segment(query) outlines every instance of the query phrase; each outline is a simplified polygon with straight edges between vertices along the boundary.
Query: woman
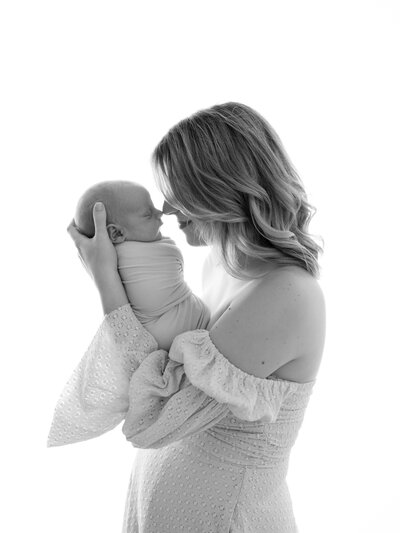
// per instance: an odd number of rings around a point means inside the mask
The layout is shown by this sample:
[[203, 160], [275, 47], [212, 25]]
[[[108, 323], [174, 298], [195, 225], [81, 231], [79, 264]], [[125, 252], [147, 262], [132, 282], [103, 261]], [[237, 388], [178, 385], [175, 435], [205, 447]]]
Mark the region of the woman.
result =
[[83, 262], [98, 287], [106, 317], [85, 356], [68, 383], [56, 410], [58, 418], [54, 426], [58, 441], [48, 445], [57, 445], [91, 438], [109, 430], [124, 420], [122, 429], [128, 441], [139, 449], [128, 487], [123, 532], [159, 533], [168, 531], [278, 533], [297, 531], [286, 480], [290, 451], [296, 439], [314, 385], [323, 352], [325, 332], [325, 303], [318, 281], [318, 252], [323, 251], [306, 232], [313, 212], [301, 182], [273, 129], [264, 118], [247, 106], [229, 102], [199, 112], [174, 126], [156, 147], [153, 157], [157, 181], [165, 197], [164, 213], [175, 213], [189, 244], [212, 246], [203, 270], [204, 300], [212, 312], [208, 329], [185, 332], [175, 338], [169, 352], [158, 350], [156, 340], [143, 328], [134, 315], [117, 272], [115, 251], [106, 232], [104, 206], [93, 210], [96, 233], [92, 240], [80, 235], [72, 222], [68, 229]]

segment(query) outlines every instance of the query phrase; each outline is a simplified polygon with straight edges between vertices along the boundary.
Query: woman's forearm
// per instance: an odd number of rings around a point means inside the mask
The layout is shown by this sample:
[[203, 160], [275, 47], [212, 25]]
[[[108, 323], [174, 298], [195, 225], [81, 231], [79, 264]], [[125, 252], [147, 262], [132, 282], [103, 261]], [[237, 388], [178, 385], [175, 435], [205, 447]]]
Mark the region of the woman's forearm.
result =
[[129, 303], [125, 290], [118, 272], [112, 271], [104, 274], [96, 280], [96, 285], [99, 291], [104, 314], [106, 315], [120, 307]]

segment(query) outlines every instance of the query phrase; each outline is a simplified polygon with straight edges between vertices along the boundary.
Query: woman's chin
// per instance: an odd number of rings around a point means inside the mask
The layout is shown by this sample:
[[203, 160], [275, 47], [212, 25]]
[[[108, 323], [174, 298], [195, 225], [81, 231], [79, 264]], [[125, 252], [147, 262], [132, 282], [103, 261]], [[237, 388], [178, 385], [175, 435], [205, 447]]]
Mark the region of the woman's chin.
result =
[[206, 246], [207, 244], [198, 237], [194, 232], [182, 230], [186, 237], [186, 239], [187, 243], [191, 246]]

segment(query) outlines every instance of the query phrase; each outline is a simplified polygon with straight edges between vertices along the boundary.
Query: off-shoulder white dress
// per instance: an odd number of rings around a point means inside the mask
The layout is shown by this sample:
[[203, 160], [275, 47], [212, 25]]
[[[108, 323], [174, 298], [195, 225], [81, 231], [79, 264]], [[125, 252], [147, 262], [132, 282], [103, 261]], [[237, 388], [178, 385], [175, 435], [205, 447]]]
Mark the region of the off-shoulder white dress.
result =
[[[129, 304], [106, 316], [86, 353], [66, 385], [57, 404], [48, 440], [48, 446], [58, 446], [94, 438], [114, 428], [123, 420], [122, 431], [127, 439], [137, 450], [129, 485], [123, 522], [122, 533], [166, 533], [179, 531], [202, 533], [293, 533], [298, 531], [286, 480], [290, 452], [298, 434], [315, 381], [302, 383], [272, 378], [263, 379], [250, 375], [233, 365], [214, 345], [207, 330], [195, 330], [182, 333], [175, 338], [168, 353], [158, 349], [157, 343], [136, 318]], [[249, 283], [231, 277], [221, 267], [211, 251], [204, 268], [204, 299], [211, 309], [211, 324], [233, 297]]]

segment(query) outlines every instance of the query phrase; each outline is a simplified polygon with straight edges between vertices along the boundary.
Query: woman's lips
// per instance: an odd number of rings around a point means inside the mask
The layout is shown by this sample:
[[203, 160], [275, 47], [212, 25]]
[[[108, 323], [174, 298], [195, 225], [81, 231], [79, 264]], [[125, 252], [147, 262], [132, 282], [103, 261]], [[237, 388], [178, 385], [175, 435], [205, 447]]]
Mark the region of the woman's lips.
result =
[[189, 220], [185, 221], [179, 221], [179, 228], [182, 229], [186, 228], [186, 227], [192, 223], [192, 220]]

